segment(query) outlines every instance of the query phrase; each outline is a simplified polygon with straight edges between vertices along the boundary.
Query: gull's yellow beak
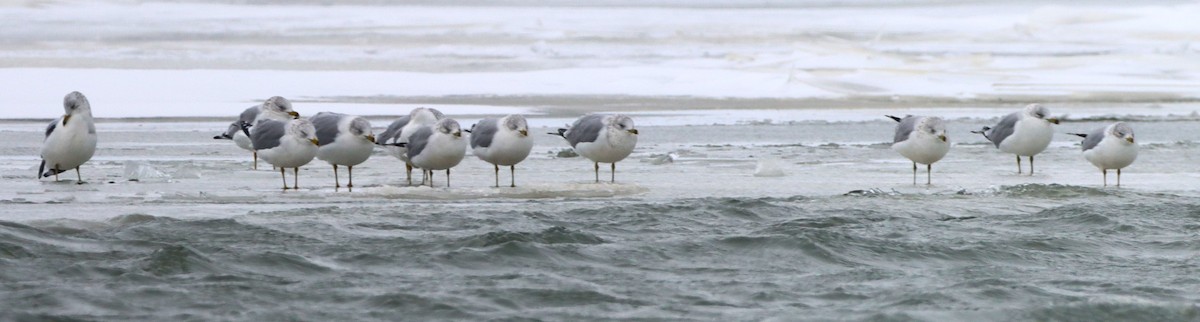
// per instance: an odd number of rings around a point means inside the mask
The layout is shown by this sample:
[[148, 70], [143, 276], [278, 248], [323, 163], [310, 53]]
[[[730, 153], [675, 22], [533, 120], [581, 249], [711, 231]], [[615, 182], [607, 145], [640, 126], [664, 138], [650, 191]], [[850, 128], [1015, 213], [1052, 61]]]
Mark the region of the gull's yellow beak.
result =
[[520, 130], [519, 129], [519, 134], [520, 133], [522, 137], [527, 136], [528, 136], [528, 130], [524, 129]]
[[1135, 141], [1134, 137], [1130, 137], [1126, 138], [1126, 142], [1127, 141], [1130, 143], [1134, 143]]
[[369, 141], [373, 143], [377, 142], [376, 141], [376, 139], [374, 135], [367, 135], [366, 138]]
[[290, 111], [287, 113], [295, 118], [299, 118], [300, 116], [300, 114], [298, 112], [294, 111]]
[[946, 135], [939, 135], [938, 137], [941, 141], [946, 142], [947, 140], [947, 139]]
[[629, 130], [628, 131], [628, 132], [634, 134], [634, 135], [638, 135], [639, 133], [640, 132], [636, 129], [631, 129]]
[[311, 143], [315, 145], [319, 145], [319, 143], [318, 139], [314, 138], [315, 139], [310, 139]]
[[1056, 118], [1047, 118], [1046, 120], [1051, 123], [1056, 124], [1060, 124], [1060, 120]]
[[68, 124], [67, 123], [71, 116], [70, 114], [65, 114], [63, 117], [62, 123], [64, 126]]

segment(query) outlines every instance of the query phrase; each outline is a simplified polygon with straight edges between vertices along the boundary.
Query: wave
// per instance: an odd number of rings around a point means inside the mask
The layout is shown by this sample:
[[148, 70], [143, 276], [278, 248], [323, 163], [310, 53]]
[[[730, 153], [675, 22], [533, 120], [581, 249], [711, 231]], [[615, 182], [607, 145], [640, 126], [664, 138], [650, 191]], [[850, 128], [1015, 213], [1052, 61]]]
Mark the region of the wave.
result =
[[[791, 316], [934, 320], [1077, 319], [1091, 312], [1100, 317], [1169, 320], [1194, 316], [1195, 309], [1187, 305], [1200, 281], [1187, 274], [1200, 243], [1187, 238], [1199, 227], [1200, 207], [1184, 197], [1055, 185], [1003, 186], [988, 194], [808, 198], [700, 198], [663, 201], [634, 199], [521, 204], [523, 208], [430, 207], [428, 212], [412, 211], [412, 205], [375, 204], [350, 207], [320, 207], [264, 212], [223, 219], [180, 219], [135, 213], [98, 221], [56, 220], [21, 223], [0, 221], [0, 291], [6, 294], [0, 319], [290, 319], [308, 316], [389, 319], [401, 312], [408, 318], [447, 319], [511, 318], [535, 315], [552, 319], [586, 319], [612, 317], [659, 319], [686, 318], [697, 314], [717, 318]], [[274, 303], [300, 303], [282, 311]]]

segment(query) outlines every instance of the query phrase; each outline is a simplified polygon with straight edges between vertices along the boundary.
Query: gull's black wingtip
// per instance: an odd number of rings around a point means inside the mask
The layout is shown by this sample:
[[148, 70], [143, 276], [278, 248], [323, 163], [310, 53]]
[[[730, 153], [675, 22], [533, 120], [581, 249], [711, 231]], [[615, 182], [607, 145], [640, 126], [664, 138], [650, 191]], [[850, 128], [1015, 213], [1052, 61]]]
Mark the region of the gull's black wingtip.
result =
[[565, 132], [569, 129], [563, 128], [559, 128], [556, 133], [554, 132], [547, 133], [547, 134], [552, 135], [563, 137], [565, 138]]
[[1068, 133], [1066, 134], [1078, 136], [1083, 138], [1087, 138], [1088, 135], [1083, 133]]
[[889, 115], [884, 115], [887, 117], [897, 122], [900, 122], [901, 120], [901, 118], [895, 116]]

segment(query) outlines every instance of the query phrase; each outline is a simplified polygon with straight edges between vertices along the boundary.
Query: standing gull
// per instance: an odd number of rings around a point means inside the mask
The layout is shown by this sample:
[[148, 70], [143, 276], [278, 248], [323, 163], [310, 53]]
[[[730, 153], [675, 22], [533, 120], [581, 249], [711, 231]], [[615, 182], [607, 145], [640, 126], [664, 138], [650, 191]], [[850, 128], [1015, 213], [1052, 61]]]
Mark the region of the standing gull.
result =
[[95, 127], [88, 100], [84, 95], [78, 92], [71, 92], [64, 97], [64, 106], [65, 114], [49, 124], [45, 132], [45, 136], [41, 154], [42, 161], [38, 173], [42, 177], [54, 176], [58, 182], [58, 174], [73, 169], [77, 172], [78, 184], [84, 183], [80, 174], [79, 167], [90, 159], [94, 154], [97, 142], [97, 137]]
[[569, 128], [560, 128], [557, 133], [549, 133], [565, 138], [578, 154], [594, 162], [595, 175], [596, 182], [599, 182], [599, 163], [611, 163], [611, 182], [615, 182], [615, 163], [624, 159], [631, 153], [637, 142], [638, 131], [634, 126], [634, 122], [628, 116], [618, 115], [589, 114], [580, 118]]
[[1053, 134], [1051, 124], [1059, 124], [1059, 120], [1055, 118], [1047, 118], [1049, 110], [1039, 104], [1029, 104], [1020, 112], [1015, 112], [1004, 117], [993, 127], [984, 127], [979, 131], [971, 132], [982, 134], [998, 148], [1003, 152], [1015, 154], [1017, 158], [1018, 174], [1022, 172], [1020, 156], [1028, 156], [1030, 165], [1030, 175], [1034, 175], [1034, 155], [1044, 151], [1051, 141]]
[[515, 165], [528, 157], [533, 145], [532, 138], [528, 136], [528, 127], [526, 119], [520, 115], [510, 115], [500, 118], [488, 118], [481, 121], [472, 126], [470, 144], [474, 155], [494, 166], [496, 187], [499, 187], [499, 173], [501, 165], [510, 166], [510, 187], [515, 187]]
[[1117, 169], [1117, 186], [1120, 186], [1121, 169], [1133, 163], [1137, 157], [1138, 149], [1134, 139], [1134, 133], [1131, 127], [1124, 123], [1118, 122], [1110, 125], [1098, 128], [1087, 134], [1075, 133], [1069, 133], [1084, 138], [1082, 144], [1083, 154], [1086, 159], [1101, 170], [1104, 178], [1104, 186], [1107, 186], [1107, 169]]
[[432, 126], [440, 120], [445, 118], [444, 114], [434, 108], [422, 108], [411, 110], [409, 115], [402, 117], [390, 124], [386, 130], [378, 137], [377, 144], [384, 146], [388, 152], [405, 163], [407, 180], [409, 185], [413, 185], [411, 176], [413, 165], [410, 161], [405, 145], [409, 142], [409, 137], [419, 129], [423, 127]]
[[345, 165], [349, 174], [348, 188], [353, 188], [352, 173], [353, 166], [360, 164], [368, 159], [373, 150], [375, 139], [370, 123], [366, 119], [361, 117], [329, 112], [321, 112], [310, 118], [315, 127], [319, 146], [316, 157], [331, 164], [334, 170], [335, 178], [335, 187], [341, 188], [338, 176], [338, 165]]
[[305, 119], [294, 119], [289, 121], [261, 120], [252, 128], [251, 137], [255, 149], [259, 151], [263, 160], [279, 168], [283, 179], [284, 190], [288, 189], [285, 172], [286, 168], [294, 168], [295, 183], [291, 189], [298, 189], [298, 168], [308, 163], [316, 156], [319, 142], [315, 135], [316, 130], [311, 122]]
[[430, 187], [433, 187], [433, 170], [446, 170], [447, 181], [446, 186], [450, 187], [450, 169], [460, 163], [465, 155], [466, 141], [462, 136], [462, 132], [459, 123], [453, 119], [443, 118], [432, 127], [428, 126], [422, 127], [410, 136], [408, 142], [398, 143], [407, 148], [406, 153], [413, 166], [422, 169], [423, 173], [428, 180]]
[[913, 184], [916, 185], [917, 163], [927, 165], [927, 185], [931, 184], [931, 174], [932, 164], [942, 159], [947, 153], [950, 147], [947, 139], [945, 126], [943, 120], [937, 117], [926, 117], [909, 115], [903, 118], [888, 115], [888, 117], [898, 122], [896, 129], [892, 148], [899, 153], [913, 162]]

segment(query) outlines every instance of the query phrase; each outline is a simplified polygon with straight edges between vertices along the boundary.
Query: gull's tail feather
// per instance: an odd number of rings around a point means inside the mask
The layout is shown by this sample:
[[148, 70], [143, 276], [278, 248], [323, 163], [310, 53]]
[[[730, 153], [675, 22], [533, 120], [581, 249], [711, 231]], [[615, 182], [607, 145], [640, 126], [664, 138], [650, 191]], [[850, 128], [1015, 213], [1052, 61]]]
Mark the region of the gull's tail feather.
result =
[[897, 122], [900, 122], [901, 120], [901, 118], [895, 116], [889, 115], [884, 115], [887, 117]]
[[987, 136], [987, 130], [988, 132], [991, 128], [992, 127], [984, 126], [981, 130], [977, 131], [972, 131], [969, 133], [974, 133], [984, 135], [986, 138]]
[[226, 134], [223, 133], [219, 135], [213, 137], [213, 139], [224, 139], [231, 140], [232, 138], [232, 137]]
[[41, 177], [47, 177], [54, 176], [54, 175], [66, 172], [66, 170], [62, 170], [54, 169], [45, 170], [45, 160], [43, 160], [41, 165], [39, 168], [39, 173], [41, 173]]

